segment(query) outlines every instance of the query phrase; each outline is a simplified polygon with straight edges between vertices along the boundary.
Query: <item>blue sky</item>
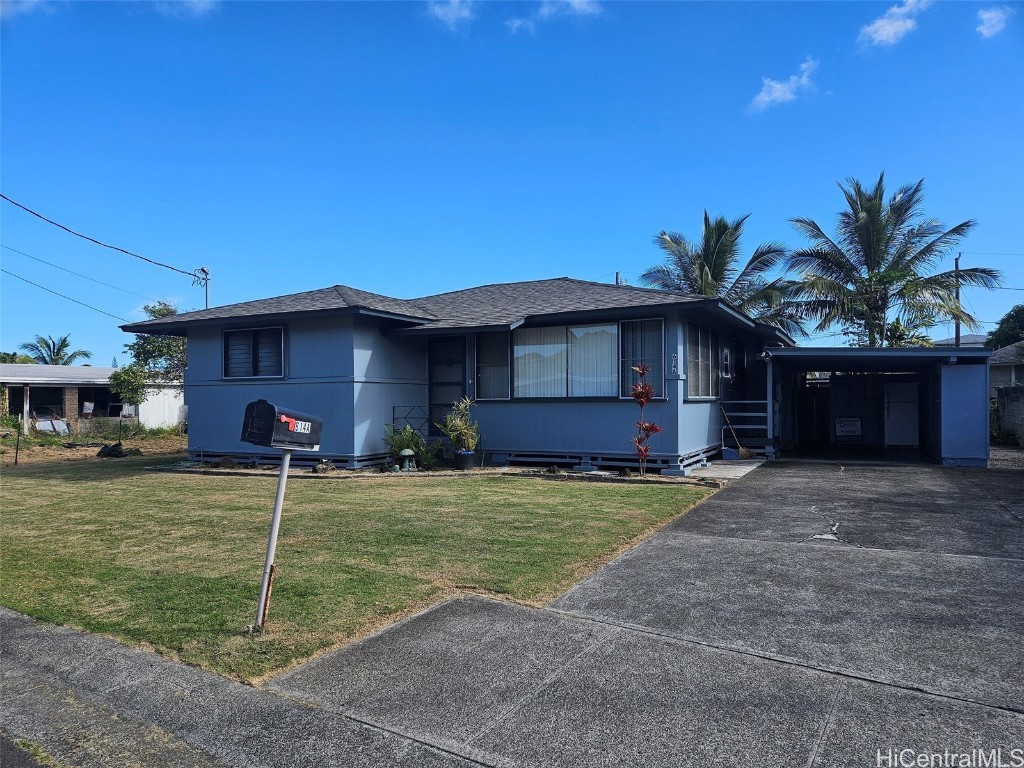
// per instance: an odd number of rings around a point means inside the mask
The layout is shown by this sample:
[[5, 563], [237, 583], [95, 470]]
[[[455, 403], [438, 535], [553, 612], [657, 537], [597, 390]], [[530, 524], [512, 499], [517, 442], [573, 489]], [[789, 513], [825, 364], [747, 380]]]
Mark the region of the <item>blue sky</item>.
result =
[[[1024, 98], [1024, 6], [1015, 3], [641, 2], [248, 2], [112, 3], [4, 1], [2, 24], [2, 111], [0, 185], [4, 194], [82, 233], [189, 272], [202, 265], [211, 269], [211, 304], [232, 303], [341, 283], [403, 298], [488, 283], [563, 276], [611, 282], [617, 270], [631, 281], [662, 258], [651, 239], [662, 228], [698, 236], [703, 209], [732, 218], [749, 212], [743, 251], [774, 239], [794, 248], [804, 244], [787, 219], [810, 216], [830, 231], [843, 201], [835, 183], [851, 176], [870, 183], [884, 169], [889, 189], [925, 178], [927, 214], [951, 225], [972, 217], [980, 224], [962, 244], [963, 265], [1000, 267], [1008, 287], [1024, 288]], [[2, 268], [127, 320], [140, 319], [145, 296], [199, 309], [204, 295], [187, 277], [81, 241], [2, 202]], [[93, 364], [127, 363], [120, 322], [2, 274], [0, 348], [9, 351], [36, 334], [70, 335], [74, 345], [94, 351]], [[965, 300], [981, 320], [995, 321], [1024, 297], [1024, 291], [969, 291]], [[9, 248], [89, 276], [105, 285], [50, 267]]]

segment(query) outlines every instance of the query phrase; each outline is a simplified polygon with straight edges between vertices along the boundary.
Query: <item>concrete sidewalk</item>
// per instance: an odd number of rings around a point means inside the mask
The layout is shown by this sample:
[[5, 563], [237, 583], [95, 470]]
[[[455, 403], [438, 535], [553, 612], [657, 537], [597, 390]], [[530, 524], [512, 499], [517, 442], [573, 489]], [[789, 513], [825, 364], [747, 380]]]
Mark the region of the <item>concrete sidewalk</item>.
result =
[[1020, 494], [1024, 473], [972, 472], [939, 468], [772, 464], [749, 474], [569, 592], [547, 609], [532, 609], [478, 597], [451, 600], [364, 640], [291, 671], [257, 690], [86, 634], [40, 624], [0, 610], [4, 665], [2, 731], [36, 742], [69, 765], [241, 765], [738, 766], [871, 766], [890, 749], [930, 752], [1024, 749], [1024, 528]]

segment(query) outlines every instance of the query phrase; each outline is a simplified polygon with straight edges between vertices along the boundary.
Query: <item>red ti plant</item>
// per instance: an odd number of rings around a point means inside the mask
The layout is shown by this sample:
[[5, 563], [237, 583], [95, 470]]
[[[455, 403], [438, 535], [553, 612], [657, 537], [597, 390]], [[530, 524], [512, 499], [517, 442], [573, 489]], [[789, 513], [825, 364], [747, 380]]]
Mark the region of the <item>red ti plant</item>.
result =
[[648, 422], [644, 417], [645, 406], [654, 398], [654, 387], [644, 379], [650, 371], [650, 366], [642, 364], [631, 367], [638, 375], [639, 381], [631, 386], [631, 396], [640, 408], [640, 416], [635, 425], [637, 429], [637, 435], [631, 439], [639, 461], [639, 470], [641, 478], [646, 477], [646, 469], [647, 459], [650, 452], [650, 438], [664, 429], [653, 422]]

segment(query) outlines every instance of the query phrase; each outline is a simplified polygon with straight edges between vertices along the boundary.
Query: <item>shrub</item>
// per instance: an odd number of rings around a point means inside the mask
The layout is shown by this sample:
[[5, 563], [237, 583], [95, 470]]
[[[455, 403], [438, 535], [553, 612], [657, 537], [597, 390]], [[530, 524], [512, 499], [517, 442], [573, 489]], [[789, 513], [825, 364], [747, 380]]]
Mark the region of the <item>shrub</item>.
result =
[[385, 429], [384, 442], [390, 454], [397, 459], [403, 449], [410, 449], [414, 451], [418, 465], [425, 469], [433, 469], [437, 464], [437, 456], [441, 446], [440, 441], [427, 442], [425, 438], [409, 424], [402, 429], [397, 431], [392, 425], [387, 425]]

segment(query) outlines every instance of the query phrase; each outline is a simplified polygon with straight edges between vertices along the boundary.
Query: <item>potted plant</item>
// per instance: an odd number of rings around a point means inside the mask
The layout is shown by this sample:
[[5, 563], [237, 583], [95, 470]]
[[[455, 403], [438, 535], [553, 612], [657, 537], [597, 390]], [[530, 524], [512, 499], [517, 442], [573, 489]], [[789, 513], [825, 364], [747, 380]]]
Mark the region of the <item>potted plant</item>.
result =
[[467, 470], [472, 468], [475, 462], [475, 451], [479, 441], [479, 423], [472, 421], [470, 409], [473, 403], [468, 397], [463, 397], [454, 402], [443, 423], [438, 423], [437, 427], [452, 443], [455, 453], [455, 470]]

